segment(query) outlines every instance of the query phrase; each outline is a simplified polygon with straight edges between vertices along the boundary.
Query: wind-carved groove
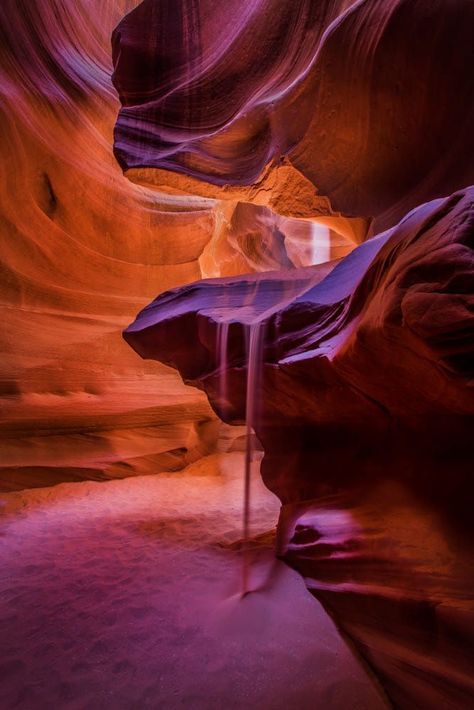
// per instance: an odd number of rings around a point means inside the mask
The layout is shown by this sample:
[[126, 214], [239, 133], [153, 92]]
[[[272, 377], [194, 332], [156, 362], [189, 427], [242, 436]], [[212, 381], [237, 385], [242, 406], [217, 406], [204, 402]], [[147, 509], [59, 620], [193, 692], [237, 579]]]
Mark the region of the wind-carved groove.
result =
[[58, 199], [51, 182], [49, 175], [45, 171], [42, 175], [42, 177], [45, 195], [46, 198], [44, 202], [45, 203], [43, 208], [45, 212], [49, 217], [53, 217], [57, 210], [58, 206]]

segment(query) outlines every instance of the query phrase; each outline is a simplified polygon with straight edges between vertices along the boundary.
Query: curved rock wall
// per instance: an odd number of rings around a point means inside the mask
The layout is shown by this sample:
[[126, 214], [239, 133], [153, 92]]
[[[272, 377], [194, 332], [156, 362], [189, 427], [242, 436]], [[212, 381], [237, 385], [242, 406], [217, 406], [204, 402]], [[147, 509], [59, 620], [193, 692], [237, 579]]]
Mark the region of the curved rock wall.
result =
[[[394, 225], [404, 214], [421, 203], [445, 195], [474, 182], [474, 135], [472, 130], [474, 98], [472, 27], [474, 23], [474, 8], [470, 0], [426, 2], [422, 0], [337, 0], [281, 2], [277, 0], [254, 0], [243, 7], [238, 3], [186, 0], [175, 9], [174, 0], [146, 0], [122, 21], [113, 36], [115, 68], [114, 80], [122, 101], [115, 134], [115, 151], [120, 164], [134, 176], [137, 170], [166, 169], [218, 185], [258, 183], [269, 166], [278, 166], [282, 156], [330, 200], [333, 208], [347, 215], [375, 217], [375, 231]], [[287, 189], [286, 200], [294, 199]]]
[[[247, 417], [248, 381], [256, 381], [254, 428], [264, 450], [261, 477], [283, 502], [278, 531], [278, 552], [304, 575], [308, 587], [325, 603], [379, 677], [397, 708], [469, 708], [474, 696], [471, 671], [474, 572], [469, 547], [473, 531], [470, 492], [473, 464], [470, 440], [474, 411], [472, 387], [474, 330], [473, 311], [474, 187], [473, 134], [473, 4], [467, 1], [425, 3], [420, 0], [363, 0], [354, 3], [254, 2], [221, 37], [222, 56], [212, 41], [224, 10], [218, 3], [183, 2], [183, 14], [171, 24], [167, 1], [145, 0], [114, 32], [115, 82], [123, 99], [115, 133], [117, 157], [132, 181], [178, 194], [186, 193], [244, 204], [232, 214], [244, 232], [276, 213], [280, 246], [290, 258], [292, 239], [285, 236], [285, 224], [327, 224], [359, 246], [347, 256], [330, 251], [326, 265], [292, 260], [297, 269], [202, 281], [164, 293], [147, 306], [124, 332], [125, 338], [142, 357], [156, 359], [178, 369], [185, 381], [204, 390], [220, 418], [237, 425]], [[249, 350], [262, 332], [262, 363], [248, 363]], [[199, 28], [189, 47], [186, 21]], [[259, 259], [265, 251], [265, 232], [260, 225]], [[372, 233], [387, 230], [364, 242], [370, 218]], [[241, 69], [249, 80], [234, 83]]]
[[[247, 235], [259, 223], [259, 259], [265, 251], [268, 215], [276, 212], [281, 253], [293, 254], [284, 226], [300, 220], [300, 224], [329, 224], [359, 247], [336, 264], [331, 246], [326, 265], [312, 266], [295, 259], [292, 264], [306, 268], [203, 281], [162, 294], [125, 330], [125, 338], [140, 355], [175, 366], [185, 381], [205, 390], [215, 411], [227, 422], [240, 424], [252, 408], [254, 428], [265, 453], [261, 468], [262, 479], [283, 500], [278, 539], [278, 552], [302, 573], [309, 588], [324, 602], [381, 679], [396, 708], [470, 708], [474, 697], [471, 668], [474, 572], [469, 547], [473, 532], [471, 507], [474, 333], [473, 308], [474, 189], [473, 132], [473, 4], [467, 0], [361, 0], [355, 3], [255, 0], [239, 11], [233, 3], [187, 0], [176, 9], [168, 0], [145, 0], [114, 32], [115, 83], [122, 99], [115, 135], [116, 155], [131, 181], [171, 192], [246, 203], [233, 214]], [[364, 242], [370, 218], [372, 233], [384, 232]], [[248, 362], [260, 347], [263, 362]]]
[[[3, 154], [0, 211], [2, 238], [1, 448], [0, 484], [4, 489], [42, 485], [68, 480], [128, 475], [163, 468], [179, 468], [199, 445], [213, 417], [204, 399], [181, 385], [175, 375], [159, 365], [139, 367], [121, 340], [120, 332], [129, 317], [159, 288], [186, 282], [201, 276], [198, 260], [214, 229], [214, 215], [203, 205], [163, 203], [157, 195], [127, 183], [117, 168], [110, 149], [116, 102], [110, 80], [109, 36], [114, 25], [135, 2], [104, 2], [99, 12], [92, 2], [38, 2], [4, 2], [0, 9], [1, 40], [0, 115]], [[178, 238], [184, 230], [188, 239]]]
[[[446, 511], [451, 501], [458, 517], [466, 499], [459, 495], [460, 486], [466, 484], [471, 462], [468, 433], [474, 412], [472, 387], [473, 339], [472, 295], [474, 288], [472, 265], [474, 210], [474, 188], [469, 188], [448, 198], [421, 205], [392, 229], [362, 244], [335, 266], [321, 265], [300, 269], [202, 281], [164, 293], [142, 311], [123, 336], [142, 357], [155, 358], [178, 369], [185, 381], [204, 389], [219, 416], [233, 424], [245, 420], [247, 356], [246, 339], [249, 328], [259, 321], [264, 332], [260, 414], [255, 427], [266, 454], [261, 471], [266, 483], [285, 503], [314, 498], [319, 490], [370, 483], [380, 478], [380, 466], [388, 478], [402, 480], [428, 497], [440, 495]], [[221, 402], [219, 383], [222, 365], [216, 345], [219, 325], [227, 320], [229, 327], [226, 362], [228, 387], [227, 406]], [[451, 452], [457, 464], [449, 477], [434, 470], [445, 471], [444, 449]], [[452, 498], [446, 496], [450, 485]]]
[[[233, 1], [115, 0], [5, 0], [0, 7], [0, 120], [3, 142], [0, 212], [2, 235], [1, 487], [13, 488], [178, 468], [216, 445], [218, 423], [203, 393], [182, 384], [170, 365], [188, 382], [204, 389], [217, 413], [229, 423], [244, 420], [246, 372], [245, 335], [249, 321], [266, 313], [261, 406], [256, 431], [265, 449], [262, 477], [284, 502], [280, 524], [280, 551], [303, 573], [384, 680], [392, 698], [403, 707], [469, 707], [473, 690], [464, 650], [470, 642], [472, 577], [464, 543], [471, 531], [468, 491], [472, 466], [472, 287], [473, 192], [472, 131], [472, 3], [411, 0], [328, 0], [324, 2]], [[227, 397], [222, 403], [217, 342], [218, 322], [229, 322]], [[119, 105], [111, 83], [110, 37], [113, 33], [114, 81], [123, 102], [115, 132], [115, 153], [131, 181], [125, 180], [112, 155], [113, 125]], [[122, 328], [158, 292], [167, 292], [142, 312], [125, 337], [141, 355], [166, 363], [140, 362], [121, 339]], [[366, 242], [365, 238], [383, 227], [391, 229]]]
[[112, 69], [110, 35], [125, 13], [138, 5], [138, 0], [105, 0], [98, 5], [90, 0], [6, 0], [0, 6], [0, 126], [2, 134], [1, 255], [2, 358], [0, 387], [2, 454], [0, 468], [0, 486], [6, 489], [48, 484], [68, 480], [128, 475], [178, 468], [215, 445], [219, 426], [203, 395], [183, 386], [176, 374], [156, 363], [139, 363], [121, 339], [121, 331], [141, 307], [160, 291], [207, 276], [297, 266], [342, 256], [365, 236], [368, 223], [330, 218], [315, 231], [313, 224], [275, 216], [269, 207], [240, 204], [238, 199], [221, 204], [214, 199], [170, 194], [131, 184], [123, 176], [112, 155], [113, 127], [119, 104], [111, 80]]
[[[248, 202], [241, 224], [261, 223], [268, 209], [280, 215], [279, 232], [286, 219], [329, 220], [341, 230], [341, 215], [356, 217], [347, 224], [354, 242], [362, 242], [371, 217], [373, 233], [389, 228], [339, 261], [305, 269], [202, 282], [168, 292], [149, 305], [125, 332], [125, 339], [144, 357], [156, 358], [178, 369], [186, 381], [204, 389], [217, 413], [228, 422], [241, 423], [248, 412], [249, 382], [260, 380], [254, 426], [265, 453], [261, 476], [283, 502], [279, 528], [279, 551], [305, 576], [308, 587], [324, 601], [382, 680], [397, 708], [469, 707], [474, 697], [468, 648], [472, 648], [472, 587], [474, 578], [468, 540], [472, 539], [470, 488], [473, 464], [470, 442], [474, 410], [472, 390], [474, 193], [473, 136], [473, 4], [468, 1], [364, 0], [355, 3], [255, 0], [238, 13], [233, 5], [187, 0], [170, 18], [171, 2], [146, 0], [114, 32], [115, 83], [123, 100], [115, 135], [116, 156], [134, 182], [207, 197]], [[257, 377], [246, 353], [263, 330], [261, 376]], [[291, 241], [278, 239], [289, 257]], [[221, 16], [228, 12], [232, 22], [225, 26]]]

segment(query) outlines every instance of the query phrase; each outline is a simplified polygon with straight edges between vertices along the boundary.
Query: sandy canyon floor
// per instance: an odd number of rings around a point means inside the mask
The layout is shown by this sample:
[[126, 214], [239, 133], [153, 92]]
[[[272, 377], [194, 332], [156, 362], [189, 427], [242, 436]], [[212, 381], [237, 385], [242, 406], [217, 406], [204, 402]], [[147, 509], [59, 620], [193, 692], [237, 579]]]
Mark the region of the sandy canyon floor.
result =
[[279, 507], [277, 499], [266, 490], [254, 470], [252, 489], [251, 594], [240, 597], [242, 490], [242, 457], [241, 453], [208, 456], [179, 473], [145, 476], [107, 482], [72, 483], [3, 495], [0, 543], [1, 647], [2, 708], [128, 708], [257, 708], [369, 710], [387, 707], [380, 690], [318, 602], [309, 594], [298, 574], [273, 557], [274, 529]]

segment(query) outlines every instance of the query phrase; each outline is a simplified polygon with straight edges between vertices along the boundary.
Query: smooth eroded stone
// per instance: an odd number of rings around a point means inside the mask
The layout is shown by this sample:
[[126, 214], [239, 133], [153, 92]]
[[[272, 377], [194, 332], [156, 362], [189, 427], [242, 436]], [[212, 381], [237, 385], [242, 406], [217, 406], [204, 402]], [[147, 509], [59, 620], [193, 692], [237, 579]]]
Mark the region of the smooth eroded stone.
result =
[[[468, 0], [425, 2], [421, 0], [369, 0], [365, 2], [252, 0], [243, 11], [241, 3], [188, 0], [177, 4], [172, 0], [146, 0], [119, 24], [113, 35], [114, 81], [122, 103], [115, 130], [115, 154], [121, 166], [134, 179], [152, 171], [178, 173], [186, 186], [194, 178], [222, 188], [253, 185], [285, 156], [296, 172], [315, 185], [336, 211], [349, 216], [375, 217], [375, 231], [394, 225], [404, 214], [423, 202], [449, 194], [474, 181], [474, 134], [472, 130], [474, 98], [472, 29], [474, 25], [474, 5]], [[279, 209], [292, 208], [293, 192], [285, 191], [279, 201]]]

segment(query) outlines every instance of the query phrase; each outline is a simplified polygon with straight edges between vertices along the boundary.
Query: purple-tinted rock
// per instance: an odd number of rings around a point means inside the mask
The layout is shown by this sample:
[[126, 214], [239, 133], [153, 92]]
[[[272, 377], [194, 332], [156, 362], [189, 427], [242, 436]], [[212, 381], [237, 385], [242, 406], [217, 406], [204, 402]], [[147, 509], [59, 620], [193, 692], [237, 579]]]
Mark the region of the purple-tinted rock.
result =
[[418, 204], [452, 192], [474, 182], [474, 114], [473, 45], [474, 5], [468, 0], [426, 2], [422, 0], [367, 0], [360, 2], [298, 0], [290, 3], [277, 0], [253, 0], [244, 7], [238, 2], [146, 0], [120, 23], [113, 36], [115, 83], [122, 102], [115, 133], [115, 153], [124, 170], [165, 168], [216, 184], [249, 185], [257, 180], [266, 166], [284, 156], [330, 200], [334, 209], [348, 215], [375, 217], [377, 229], [389, 227]]

